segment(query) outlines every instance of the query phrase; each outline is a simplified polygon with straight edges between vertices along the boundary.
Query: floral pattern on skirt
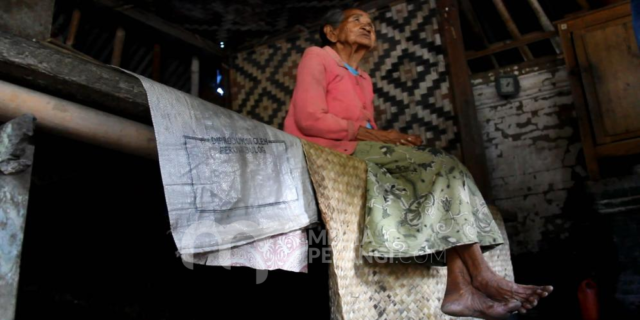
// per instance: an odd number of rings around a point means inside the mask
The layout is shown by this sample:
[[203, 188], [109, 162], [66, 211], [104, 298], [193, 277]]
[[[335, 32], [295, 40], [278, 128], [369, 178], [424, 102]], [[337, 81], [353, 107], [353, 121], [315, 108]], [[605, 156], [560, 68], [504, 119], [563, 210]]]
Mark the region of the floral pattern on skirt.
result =
[[379, 257], [405, 257], [431, 255], [431, 265], [443, 265], [445, 258], [443, 252], [452, 247], [466, 244], [479, 243], [484, 252], [503, 243], [501, 234], [484, 200], [467, 168], [454, 157], [439, 149], [422, 146], [413, 147], [384, 144], [373, 142], [359, 142], [353, 155], [367, 162], [368, 169], [367, 178], [367, 201], [365, 223], [362, 244], [363, 255]]

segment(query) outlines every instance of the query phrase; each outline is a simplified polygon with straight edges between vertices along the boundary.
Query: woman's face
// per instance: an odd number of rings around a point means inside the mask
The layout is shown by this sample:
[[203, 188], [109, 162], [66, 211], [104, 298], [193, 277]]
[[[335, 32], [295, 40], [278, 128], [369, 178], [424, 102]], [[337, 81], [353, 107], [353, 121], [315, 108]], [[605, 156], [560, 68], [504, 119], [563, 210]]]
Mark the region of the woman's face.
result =
[[[349, 9], [344, 12], [345, 17], [338, 29], [333, 31], [337, 37], [336, 42], [346, 43], [352, 45], [360, 45], [370, 49], [375, 46], [376, 38], [374, 25], [369, 15], [364, 11], [356, 9]], [[328, 38], [332, 40], [331, 37]]]

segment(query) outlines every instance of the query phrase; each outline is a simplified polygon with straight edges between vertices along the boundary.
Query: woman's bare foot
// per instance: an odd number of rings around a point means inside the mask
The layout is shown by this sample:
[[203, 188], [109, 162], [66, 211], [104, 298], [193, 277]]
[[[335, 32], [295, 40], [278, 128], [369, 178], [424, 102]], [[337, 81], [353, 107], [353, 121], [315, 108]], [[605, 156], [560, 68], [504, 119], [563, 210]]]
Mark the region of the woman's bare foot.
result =
[[553, 287], [549, 286], [533, 286], [516, 284], [501, 277], [489, 269], [489, 271], [479, 275], [472, 276], [472, 286], [492, 299], [498, 301], [506, 301], [517, 300], [522, 302], [522, 309], [519, 310], [520, 313], [526, 313], [526, 311], [535, 307], [540, 299], [545, 297], [553, 291]]
[[442, 312], [448, 315], [458, 317], [472, 317], [492, 320], [497, 319], [506, 319], [514, 312], [519, 310], [522, 306], [520, 302], [515, 300], [503, 303], [494, 301], [490, 299], [468, 283], [454, 289], [447, 288], [441, 307]]
[[447, 287], [441, 308], [442, 312], [449, 315], [459, 317], [474, 317], [492, 320], [505, 319], [512, 313], [520, 309], [522, 304], [519, 301], [499, 302], [492, 300], [472, 286], [470, 277], [464, 265], [455, 251], [451, 250], [452, 251], [447, 257], [447, 266], [448, 270]]
[[491, 299], [500, 302], [506, 302], [516, 300], [522, 302], [522, 307], [518, 311], [522, 314], [536, 306], [539, 300], [547, 296], [553, 291], [553, 287], [549, 286], [538, 286], [522, 285], [509, 281], [498, 275], [489, 267], [482, 254], [478, 244], [456, 247], [456, 251], [467, 268], [471, 278], [471, 283], [473, 287], [483, 293]]

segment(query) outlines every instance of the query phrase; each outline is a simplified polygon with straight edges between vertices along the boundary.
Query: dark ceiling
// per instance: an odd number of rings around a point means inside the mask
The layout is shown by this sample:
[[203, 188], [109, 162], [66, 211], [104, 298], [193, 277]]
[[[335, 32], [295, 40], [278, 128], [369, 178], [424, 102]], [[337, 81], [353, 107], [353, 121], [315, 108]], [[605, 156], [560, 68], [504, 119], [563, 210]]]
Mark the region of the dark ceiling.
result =
[[236, 0], [232, 1], [190, 0], [124, 0], [119, 2], [125, 5], [131, 5], [149, 12], [167, 21], [178, 25], [190, 31], [217, 43], [224, 40], [226, 48], [238, 48], [247, 43], [259, 42], [265, 38], [284, 33], [293, 29], [297, 26], [307, 26], [319, 20], [324, 13], [333, 8], [343, 8], [353, 5], [356, 1], [349, 0], [315, 1], [275, 0]]

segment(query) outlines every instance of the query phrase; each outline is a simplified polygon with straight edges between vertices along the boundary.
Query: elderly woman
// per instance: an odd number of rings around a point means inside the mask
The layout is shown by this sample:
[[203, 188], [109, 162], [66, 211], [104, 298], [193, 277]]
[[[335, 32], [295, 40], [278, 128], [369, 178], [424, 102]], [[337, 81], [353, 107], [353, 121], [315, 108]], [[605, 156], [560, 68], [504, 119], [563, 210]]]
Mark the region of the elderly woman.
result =
[[285, 131], [304, 139], [364, 160], [368, 165], [367, 206], [362, 250], [365, 256], [427, 260], [430, 265], [446, 265], [448, 270], [447, 288], [441, 307], [444, 313], [454, 316], [469, 316], [490, 319], [504, 318], [515, 312], [524, 313], [535, 306], [540, 298], [547, 296], [553, 289], [549, 286], [525, 286], [508, 281], [493, 272], [483, 257], [482, 252], [500, 245], [503, 241], [482, 197], [467, 169], [455, 158], [438, 149], [426, 147], [419, 136], [378, 129], [374, 121], [373, 92], [372, 79], [357, 66], [364, 55], [375, 46], [376, 38], [374, 24], [367, 13], [357, 9], [333, 10], [326, 15], [319, 34], [326, 46], [307, 48], [298, 67], [296, 85], [284, 126]]

